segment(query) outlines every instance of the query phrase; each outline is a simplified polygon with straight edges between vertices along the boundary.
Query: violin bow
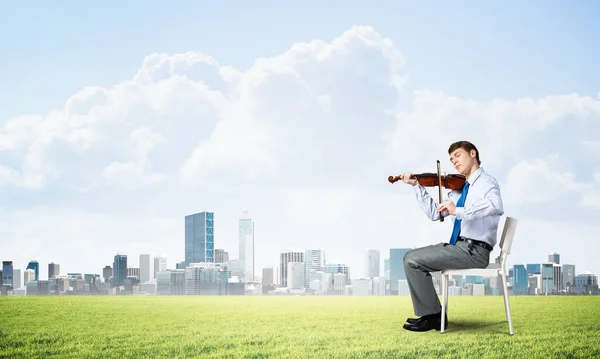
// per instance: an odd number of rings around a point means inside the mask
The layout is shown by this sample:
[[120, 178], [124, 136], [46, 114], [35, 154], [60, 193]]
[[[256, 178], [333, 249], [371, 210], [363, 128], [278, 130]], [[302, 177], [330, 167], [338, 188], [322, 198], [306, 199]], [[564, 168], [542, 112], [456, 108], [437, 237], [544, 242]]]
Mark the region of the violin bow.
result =
[[[443, 203], [442, 202], [442, 182], [440, 166], [440, 162], [441, 161], [437, 160], [437, 170], [439, 185], [438, 184], [439, 194], [439, 204]], [[443, 222], [444, 220], [443, 214], [444, 213], [440, 212], [440, 222]]]

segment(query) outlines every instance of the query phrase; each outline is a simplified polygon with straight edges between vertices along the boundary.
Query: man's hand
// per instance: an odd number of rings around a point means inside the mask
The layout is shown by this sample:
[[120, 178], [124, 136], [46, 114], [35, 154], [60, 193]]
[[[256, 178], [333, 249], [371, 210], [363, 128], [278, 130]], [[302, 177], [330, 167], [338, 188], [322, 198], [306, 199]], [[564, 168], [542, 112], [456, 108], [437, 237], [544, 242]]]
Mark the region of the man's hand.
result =
[[402, 175], [402, 178], [403, 182], [411, 185], [414, 186], [419, 183], [418, 182], [417, 179], [411, 178], [412, 177], [412, 173], [408, 172]]
[[456, 210], [456, 205], [451, 201], [445, 201], [438, 205], [438, 210], [439, 212], [448, 211], [449, 214], [452, 215], [456, 215], [455, 208]]

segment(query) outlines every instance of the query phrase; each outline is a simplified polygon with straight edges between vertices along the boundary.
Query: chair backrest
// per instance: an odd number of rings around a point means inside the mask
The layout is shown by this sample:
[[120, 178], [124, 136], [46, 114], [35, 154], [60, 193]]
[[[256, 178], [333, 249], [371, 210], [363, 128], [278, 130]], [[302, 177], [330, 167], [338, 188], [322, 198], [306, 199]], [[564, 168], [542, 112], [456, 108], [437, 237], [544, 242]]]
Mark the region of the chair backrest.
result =
[[512, 217], [506, 217], [502, 233], [500, 242], [501, 256], [501, 260], [503, 264], [506, 262], [506, 257], [510, 254], [516, 228], [518, 220]]

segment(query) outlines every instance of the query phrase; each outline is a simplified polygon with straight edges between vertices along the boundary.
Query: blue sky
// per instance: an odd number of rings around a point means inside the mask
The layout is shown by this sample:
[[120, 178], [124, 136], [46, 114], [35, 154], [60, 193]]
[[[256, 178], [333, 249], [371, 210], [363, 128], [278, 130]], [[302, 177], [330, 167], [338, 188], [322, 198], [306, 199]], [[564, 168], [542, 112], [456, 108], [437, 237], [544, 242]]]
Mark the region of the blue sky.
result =
[[[107, 86], [132, 75], [140, 65], [140, 59], [152, 52], [201, 51], [215, 57], [222, 64], [229, 64], [241, 69], [248, 68], [257, 57], [272, 56], [288, 48], [291, 43], [319, 38], [328, 41], [352, 25], [371, 25], [393, 41], [405, 56], [411, 75], [411, 86], [439, 89], [458, 96], [482, 100], [498, 97], [513, 98], [575, 92], [584, 95], [594, 95], [598, 90], [600, 53], [594, 45], [600, 26], [594, 19], [600, 8], [595, 2], [536, 1], [483, 3], [462, 1], [432, 5], [396, 2], [369, 6], [357, 1], [327, 2], [308, 1], [298, 5], [274, 1], [221, 3], [185, 1], [167, 5], [159, 1], [131, 2], [126, 3], [109, 1], [94, 5], [71, 1], [56, 3], [39, 2], [34, 5], [14, 1], [3, 5], [0, 14], [0, 40], [5, 56], [0, 57], [1, 99], [0, 107], [3, 118], [33, 111], [46, 111], [62, 104], [71, 94], [87, 85]], [[34, 95], [37, 101], [26, 101]]]
[[[600, 274], [600, 268], [585, 250], [563, 246], [560, 238], [545, 237], [565, 232], [597, 252], [597, 204], [599, 148], [600, 53], [595, 46], [600, 28], [593, 18], [600, 6], [591, 2], [570, 3], [555, 1], [486, 3], [386, 4], [366, 6], [356, 2], [303, 2], [301, 6], [272, 1], [202, 5], [198, 2], [105, 2], [100, 6], [68, 1], [51, 4], [3, 3], [0, 7], [0, 145], [2, 212], [1, 234], [8, 253], [20, 263], [32, 259], [67, 263], [64, 270], [100, 272], [117, 251], [129, 251], [136, 263], [138, 253], [163, 248], [173, 263], [181, 257], [183, 214], [215, 209], [217, 230], [222, 217], [222, 247], [236, 254], [236, 219], [245, 207], [256, 216], [259, 249], [257, 269], [276, 261], [279, 249], [323, 246], [337, 261], [350, 263], [360, 276], [366, 240], [387, 255], [386, 248], [419, 245], [442, 240], [452, 229], [423, 221], [408, 188], [384, 186], [387, 175], [411, 167], [413, 172], [433, 170], [436, 158], [450, 171], [445, 149], [456, 138], [468, 137], [481, 147], [484, 165], [506, 188], [507, 209], [523, 220], [523, 233], [520, 261], [544, 261], [550, 252], [565, 250], [566, 261]], [[165, 52], [164, 63], [195, 67], [178, 55], [189, 52], [209, 56], [220, 65], [200, 68], [195, 84], [173, 77], [166, 68], [143, 62], [146, 57]], [[325, 63], [312, 60], [311, 54], [328, 52], [313, 46], [308, 53], [292, 50], [293, 44], [321, 40], [328, 45], [337, 38], [352, 41], [332, 48], [342, 49]], [[38, 216], [52, 227], [18, 228], [28, 216]], [[99, 247], [103, 257], [93, 261], [78, 259], [77, 253]], [[411, 243], [397, 239], [407, 223], [420, 239]], [[372, 216], [363, 227], [346, 216], [366, 211]], [[404, 84], [393, 90], [376, 81], [404, 77]], [[292, 69], [303, 81], [283, 75], [271, 76], [275, 68]], [[315, 236], [306, 232], [306, 212], [312, 213]], [[259, 85], [245, 97], [239, 95], [252, 78]], [[308, 65], [298, 64], [284, 53], [306, 58]], [[108, 228], [80, 242], [100, 224]], [[447, 128], [454, 124], [464, 124], [467, 132]], [[205, 83], [216, 92], [208, 94], [197, 84]], [[227, 80], [223, 66], [236, 69]], [[82, 95], [85, 86], [102, 88]], [[174, 70], [192, 79], [192, 71]], [[364, 38], [375, 39], [377, 51]], [[265, 66], [256, 59], [272, 58]], [[28, 121], [23, 115], [39, 116]]]

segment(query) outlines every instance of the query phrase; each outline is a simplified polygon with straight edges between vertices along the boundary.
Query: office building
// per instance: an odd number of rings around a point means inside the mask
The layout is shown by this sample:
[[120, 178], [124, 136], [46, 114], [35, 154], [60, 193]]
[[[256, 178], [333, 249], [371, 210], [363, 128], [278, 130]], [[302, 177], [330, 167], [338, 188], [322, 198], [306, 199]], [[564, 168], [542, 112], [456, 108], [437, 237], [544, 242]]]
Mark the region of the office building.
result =
[[187, 267], [191, 263], [214, 263], [214, 212], [201, 212], [194, 214], [185, 216], [185, 264]]

